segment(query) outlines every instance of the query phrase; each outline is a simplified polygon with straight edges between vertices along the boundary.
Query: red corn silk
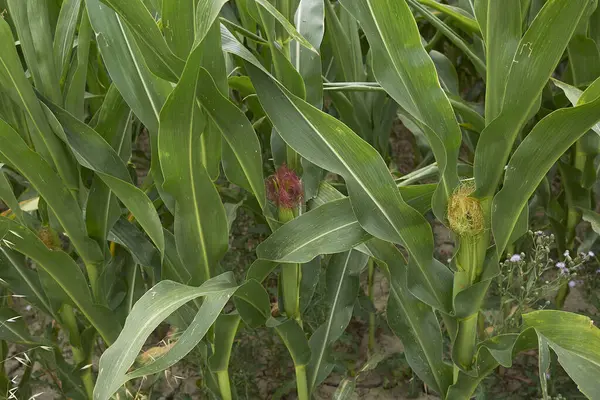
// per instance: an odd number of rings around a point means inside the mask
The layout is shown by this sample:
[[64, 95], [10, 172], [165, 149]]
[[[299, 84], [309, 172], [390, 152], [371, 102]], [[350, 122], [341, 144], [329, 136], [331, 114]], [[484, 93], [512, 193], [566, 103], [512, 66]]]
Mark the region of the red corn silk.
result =
[[266, 182], [267, 194], [268, 199], [280, 208], [287, 208], [291, 209], [300, 205], [303, 197], [303, 189], [301, 181], [294, 171], [288, 168], [286, 164], [282, 164], [276, 171], [276, 173], [267, 178]]

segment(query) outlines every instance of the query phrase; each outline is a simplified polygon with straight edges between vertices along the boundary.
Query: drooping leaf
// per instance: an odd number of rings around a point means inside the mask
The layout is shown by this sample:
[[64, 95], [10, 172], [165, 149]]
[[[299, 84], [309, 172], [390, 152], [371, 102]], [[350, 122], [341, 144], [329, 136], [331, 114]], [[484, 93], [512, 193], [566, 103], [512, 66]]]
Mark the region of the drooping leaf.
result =
[[162, 78], [173, 82], [177, 81], [183, 70], [184, 62], [179, 58], [170, 50], [155, 21], [151, 14], [144, 4], [142, 0], [101, 0], [116, 12], [130, 28], [134, 35], [149, 69], [156, 75]]
[[0, 154], [25, 177], [36, 189], [47, 203], [54, 213], [80, 255], [87, 264], [93, 265], [99, 263], [103, 260], [102, 254], [97, 244], [88, 237], [81, 209], [76, 200], [60, 178], [40, 156], [28, 147], [21, 137], [4, 121], [0, 120]]
[[51, 250], [29, 229], [4, 217], [0, 217], [0, 230], [3, 246], [8, 246], [30, 258], [52, 278], [69, 297], [73, 303], [90, 322], [104, 339], [109, 343], [113, 341], [119, 329], [118, 324], [111, 315], [109, 310], [94, 304], [87, 281], [80, 267], [67, 254], [60, 250]]
[[327, 269], [327, 288], [326, 301], [330, 308], [326, 316], [325, 322], [315, 330], [309, 341], [311, 349], [311, 358], [308, 368], [308, 380], [309, 391], [314, 391], [317, 387], [331, 372], [334, 366], [330, 361], [331, 346], [343, 333], [350, 321], [358, 294], [360, 273], [367, 263], [368, 257], [354, 249], [333, 256], [330, 260]]
[[484, 62], [476, 53], [467, 42], [448, 25], [425, 7], [421, 5], [419, 1], [415, 0], [406, 0], [406, 2], [419, 11], [422, 16], [426, 19], [442, 34], [447, 37], [449, 41], [453, 43], [456, 47], [460, 49], [473, 64], [476, 70], [481, 74], [485, 74], [486, 66]]
[[452, 192], [458, 183], [457, 168], [458, 152], [461, 142], [461, 133], [449, 101], [440, 86], [433, 62], [423, 47], [417, 25], [406, 1], [373, 1], [343, 0], [342, 4], [358, 19], [369, 41], [374, 58], [378, 61], [373, 65], [375, 76], [383, 88], [397, 101], [399, 105], [419, 121], [433, 151], [442, 175], [442, 180], [434, 201], [434, 211], [439, 219], [445, 221], [445, 200]]
[[199, 80], [203, 84], [198, 86], [197, 97], [209, 117], [221, 133], [223, 138], [231, 149], [241, 167], [242, 177], [238, 177], [227, 174], [229, 180], [252, 192], [263, 210], [265, 209], [266, 199], [264, 180], [262, 169], [262, 160], [260, 144], [251, 124], [241, 110], [220, 93], [213, 79], [207, 71], [202, 68], [199, 73]]
[[579, 390], [589, 398], [596, 398], [600, 390], [600, 382], [595, 378], [600, 372], [600, 331], [588, 317], [567, 312], [550, 310], [544, 310], [533, 312], [523, 315], [523, 321], [526, 326], [534, 328], [540, 340], [545, 342], [558, 356], [558, 360], [561, 365], [577, 385]]
[[258, 4], [263, 8], [276, 19], [287, 32], [291, 37], [303, 46], [312, 51], [318, 54], [318, 52], [308, 40], [304, 38], [286, 18], [267, 0], [255, 0], [257, 4]]
[[404, 258], [395, 246], [378, 239], [372, 239], [364, 245], [370, 254], [379, 261], [390, 281], [390, 292], [386, 309], [388, 324], [394, 333], [402, 340], [409, 365], [421, 379], [439, 393], [444, 394], [452, 381], [452, 368], [443, 361], [443, 345], [441, 331], [437, 318], [433, 309], [413, 296], [409, 291], [406, 285], [406, 274], [408, 273]]
[[345, 198], [340, 200], [329, 202], [306, 213], [282, 226], [271, 235], [257, 247], [257, 254], [259, 258], [280, 263], [303, 263], [308, 262], [320, 254], [331, 254], [347, 251], [371, 237], [368, 233], [363, 230], [355, 216], [349, 199]]
[[[67, 150], [65, 145], [52, 133], [42, 109], [30, 84], [23, 71], [20, 60], [14, 45], [15, 41], [8, 23], [1, 17], [0, 22], [0, 46], [3, 50], [0, 54], [0, 84], [13, 100], [25, 113], [29, 120], [29, 130], [35, 149], [50, 166], [54, 167], [69, 189], [74, 191], [79, 188], [79, 179], [77, 169], [71, 154]], [[20, 18], [25, 2], [16, 1], [14, 6], [19, 8], [18, 14]], [[24, 38], [20, 38], [23, 47], [27, 47]]]
[[551, 167], [572, 144], [589, 130], [599, 120], [600, 102], [600, 93], [594, 100], [572, 108], [560, 109], [552, 113], [539, 122], [516, 150], [507, 167], [503, 187], [495, 197], [492, 206], [492, 228], [499, 256], [503, 252], [523, 207]]
[[470, 33], [481, 34], [480, 28], [478, 22], [470, 15], [462, 9], [460, 7], [452, 6], [438, 2], [434, 0], [418, 0], [420, 3], [430, 7], [446, 15], [451, 18], [467, 32]]
[[262, 105], [277, 130], [288, 145], [309, 161], [325, 169], [343, 176], [347, 185], [353, 209], [363, 229], [377, 237], [405, 245], [410, 253], [413, 270], [413, 283], [409, 286], [417, 292], [419, 297], [443, 310], [449, 310], [451, 272], [440, 263], [433, 260], [432, 254], [433, 244], [431, 230], [426, 221], [418, 212], [407, 205], [396, 188], [392, 178], [380, 155], [346, 126], [332, 117], [321, 112], [282, 88], [261, 70], [247, 64], [245, 65], [251, 77]]
[[94, 400], [108, 400], [136, 371], [145, 370], [149, 373], [165, 361], [170, 365], [170, 359], [159, 358], [154, 362], [133, 372], [128, 376], [127, 372], [133, 363], [147, 338], [156, 327], [173, 312], [188, 302], [203, 295], [206, 299], [201, 309], [196, 316], [195, 320], [196, 329], [205, 333], [194, 336], [191, 330], [184, 334], [167, 354], [171, 353], [175, 347], [184, 348], [193, 340], [200, 341], [218, 315], [228, 299], [235, 291], [236, 287], [231, 273], [227, 273], [207, 281], [200, 287], [187, 286], [170, 281], [162, 281], [145, 294], [134, 306], [125, 323], [124, 327], [115, 343], [104, 352], [100, 360], [98, 380], [94, 390]]
[[508, 75], [501, 114], [481, 133], [476, 150], [474, 172], [477, 189], [476, 194], [481, 197], [491, 197], [497, 189], [515, 138], [535, 109], [543, 89], [563, 53], [572, 34], [585, 8], [585, 1], [556, 0], [547, 2], [520, 41], [513, 58]]
[[[63, 139], [68, 143], [81, 165], [96, 172], [103, 181], [128, 208], [151, 238], [161, 252], [164, 252], [164, 238], [162, 232], [162, 227], [157, 213], [152, 202], [145, 193], [134, 185], [127, 169], [119, 155], [101, 136], [90, 127], [71, 115], [66, 111], [54, 104], [47, 102], [46, 104], [51, 112], [49, 118], [54, 114], [62, 126], [56, 129], [64, 129]], [[55, 132], [60, 136], [61, 132]]]
[[533, 329], [525, 329], [519, 334], [504, 334], [495, 336], [478, 344], [478, 350], [476, 356], [477, 373], [475, 377], [462, 371], [458, 372], [458, 376], [454, 384], [448, 389], [447, 400], [460, 400], [471, 397], [481, 382], [500, 365], [506, 368], [511, 368], [514, 356], [520, 352], [537, 348], [537, 339]]
[[34, 271], [27, 267], [26, 258], [21, 254], [15, 251], [5, 247], [0, 247], [0, 278], [7, 282], [12, 291], [16, 294], [25, 296], [26, 301], [38, 307], [44, 312], [58, 320], [54, 310], [49, 301], [40, 282], [39, 276]]

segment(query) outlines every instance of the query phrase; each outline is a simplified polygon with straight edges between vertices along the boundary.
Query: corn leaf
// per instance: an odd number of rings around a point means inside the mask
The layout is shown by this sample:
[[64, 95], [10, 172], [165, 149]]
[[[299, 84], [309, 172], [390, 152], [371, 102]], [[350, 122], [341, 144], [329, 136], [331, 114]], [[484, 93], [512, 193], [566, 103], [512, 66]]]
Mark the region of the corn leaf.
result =
[[55, 60], [55, 65], [58, 70], [57, 76], [61, 77], [65, 76], [70, 61], [77, 24], [79, 19], [82, 0], [68, 0], [63, 2], [60, 11], [54, 35], [53, 47]]
[[164, 188], [176, 198], [175, 219], [175, 236], [178, 250], [184, 264], [188, 266], [193, 275], [190, 284], [197, 286], [215, 274], [215, 266], [228, 249], [228, 226], [224, 208], [219, 195], [203, 163], [201, 138], [208, 126], [204, 112], [196, 102], [196, 92], [199, 85], [200, 51], [194, 51], [190, 56], [180, 80], [163, 107], [160, 116], [159, 145], [159, 154], [165, 181]]
[[308, 383], [309, 391], [314, 391], [317, 387], [333, 370], [334, 364], [330, 362], [329, 353], [334, 342], [340, 338], [350, 321], [358, 294], [360, 273], [365, 266], [368, 260], [367, 256], [355, 250], [350, 250], [333, 256], [330, 260], [327, 268], [326, 287], [326, 301], [330, 308], [326, 316], [325, 322], [315, 330], [309, 341], [311, 349], [311, 357], [308, 367]]
[[129, 27], [135, 36], [141, 52], [148, 67], [154, 74], [163, 79], [176, 82], [183, 71], [184, 62], [172, 53], [154, 19], [142, 0], [101, 0], [123, 18], [123, 20]]
[[93, 264], [100, 263], [103, 259], [101, 251], [95, 242], [88, 237], [81, 209], [76, 200], [58, 176], [40, 156], [28, 147], [21, 137], [4, 121], [0, 120], [0, 154], [25, 177], [45, 200], [68, 235], [75, 248], [86, 263]]
[[346, 126], [332, 117], [316, 109], [279, 86], [266, 74], [249, 64], [245, 64], [256, 89], [260, 102], [277, 130], [288, 145], [309, 161], [325, 169], [343, 176], [349, 191], [353, 209], [363, 229], [374, 236], [405, 245], [410, 253], [414, 279], [410, 289], [415, 289], [417, 295], [436, 307], [445, 310], [450, 310], [451, 272], [439, 262], [434, 261], [432, 255], [433, 243], [431, 230], [426, 221], [418, 212], [407, 205], [396, 188], [392, 178], [380, 155]]
[[543, 89], [563, 53], [584, 9], [585, 0], [557, 0], [547, 2], [520, 41], [512, 61], [506, 84], [502, 112], [481, 134], [476, 151], [474, 172], [478, 196], [489, 197], [493, 195], [499, 183], [515, 139], [536, 106]]
[[499, 255], [503, 252], [523, 208], [548, 171], [567, 149], [589, 130], [599, 120], [600, 104], [600, 94], [596, 92], [596, 99], [572, 108], [562, 109], [553, 112], [538, 123], [513, 154], [507, 167], [503, 187], [494, 198], [492, 206], [492, 228]]
[[540, 341], [545, 341], [550, 348], [557, 354], [559, 363], [576, 383], [580, 391], [591, 399], [595, 398], [600, 391], [600, 382], [595, 378], [600, 372], [600, 331], [588, 317], [567, 312], [550, 310], [532, 312], [522, 316], [525, 326], [534, 328]]
[[509, 0], [505, 2], [491, 1], [487, 9], [486, 56], [487, 71], [486, 81], [485, 118], [488, 123], [497, 117], [502, 110], [504, 96], [507, 80], [515, 54], [522, 36], [522, 24], [520, 4], [520, 0]]
[[262, 168], [262, 160], [260, 144], [251, 124], [239, 108], [221, 94], [213, 79], [206, 70], [201, 68], [198, 79], [204, 84], [197, 86], [197, 97], [203, 108], [211, 120], [220, 131], [224, 139], [233, 152], [241, 168], [242, 176], [236, 175], [237, 169], [228, 170], [225, 166], [226, 175], [232, 182], [241, 186], [253, 193], [262, 209], [266, 207], [266, 198]]
[[320, 254], [333, 254], [347, 251], [371, 237], [360, 225], [353, 212], [349, 199], [343, 199], [329, 202], [306, 213], [282, 226], [257, 247], [257, 254], [260, 259], [268, 260], [280, 263], [307, 263]]
[[60, 287], [73, 303], [90, 322], [107, 343], [111, 343], [115, 338], [120, 328], [108, 309], [94, 304], [88, 283], [81, 269], [67, 254], [60, 250], [51, 250], [29, 229], [4, 217], [0, 217], [0, 231], [2, 239], [2, 246], [6, 246], [21, 253], [35, 261], [37, 266], [45, 271]]
[[60, 79], [52, 52], [46, 50], [54, 48], [52, 41], [53, 30], [50, 24], [49, 9], [46, 1], [40, 0], [27, 1], [9, 0], [8, 4], [12, 19], [15, 24], [25, 58], [36, 88], [46, 96], [59, 104], [63, 101], [59, 85]]
[[[201, 340], [219, 314], [221, 310], [237, 288], [231, 273], [226, 273], [207, 281], [200, 287], [187, 286], [170, 281], [162, 281], [147, 292], [136, 303], [128, 316], [123, 329], [114, 344], [105, 351], [100, 359], [98, 380], [94, 390], [94, 399], [101, 400], [107, 400], [126, 382], [137, 372], [127, 373], [137, 356], [147, 338], [158, 325], [172, 313], [188, 302], [199, 297], [206, 297], [205, 301], [190, 327], [167, 354], [148, 365], [137, 370], [145, 370], [148, 374], [156, 368], [159, 372], [162, 365], [172, 366], [170, 359], [175, 355], [180, 356], [179, 349], [185, 349], [193, 343], [189, 351]], [[199, 333], [194, 335], [194, 330]]]
[[175, 55], [183, 60], [187, 59], [195, 40], [195, 15], [196, 1], [192, 0], [172, 0], [170, 1], [163, 1], [162, 12], [163, 28], [165, 39], [170, 48]]
[[441, 221], [445, 220], [445, 200], [452, 192], [458, 183], [457, 168], [458, 151], [461, 141], [461, 133], [449, 101], [440, 86], [433, 62], [424, 49], [414, 17], [405, 1], [374, 1], [342, 0], [342, 5], [350, 10], [359, 21], [369, 41], [374, 59], [378, 61], [373, 65], [375, 76], [381, 85], [398, 103], [404, 109], [419, 121], [433, 151], [442, 175], [442, 180], [434, 201], [434, 212]]
[[[81, 165], [96, 172], [103, 181], [128, 208], [151, 238], [162, 254], [164, 250], [164, 238], [162, 232], [162, 227], [157, 213], [152, 202], [143, 191], [135, 186], [132, 181], [127, 168], [117, 153], [100, 135], [87, 125], [77, 119], [61, 108], [48, 102], [49, 112], [49, 117], [55, 116], [60, 124], [57, 128], [58, 133], [71, 147]], [[64, 128], [64, 132], [59, 131]]]
[[[32, 88], [23, 71], [20, 60], [14, 45], [14, 39], [9, 25], [4, 19], [0, 19], [0, 46], [3, 50], [0, 54], [0, 83], [4, 91], [8, 92], [13, 101], [24, 111], [28, 119], [29, 131], [36, 150], [50, 166], [54, 166], [69, 189], [76, 191], [79, 187], [79, 176], [72, 156], [58, 138], [52, 132], [47, 121], [43, 110], [40, 105]], [[21, 9], [24, 2], [18, 2]], [[22, 47], [27, 47], [23, 41]]]

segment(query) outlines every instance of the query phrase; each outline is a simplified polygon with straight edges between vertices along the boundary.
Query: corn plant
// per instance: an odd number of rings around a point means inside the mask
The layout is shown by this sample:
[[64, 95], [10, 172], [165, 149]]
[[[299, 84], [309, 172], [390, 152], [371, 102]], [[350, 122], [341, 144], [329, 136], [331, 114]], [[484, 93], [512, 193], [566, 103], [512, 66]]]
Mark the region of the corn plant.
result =
[[[202, 375], [211, 396], [227, 400], [238, 397], [230, 379], [232, 345], [240, 329], [266, 327], [284, 343], [294, 366], [298, 399], [307, 400], [333, 371], [332, 349], [352, 319], [361, 274], [368, 274], [367, 295], [371, 295], [375, 269], [389, 280], [390, 292], [385, 313], [389, 327], [402, 341], [408, 363], [417, 376], [442, 399], [470, 399], [485, 378], [500, 366], [510, 367], [516, 353], [538, 349], [540, 385], [545, 399], [548, 395], [546, 376], [552, 352], [585, 396], [599, 398], [600, 333], [588, 317], [556, 310], [526, 311], [514, 331], [498, 333], [486, 327], [482, 312], [490, 284], [501, 274], [500, 263], [522, 246], [535, 214], [541, 212], [558, 240], [560, 252], [591, 249], [600, 231], [593, 205], [600, 115], [600, 12], [591, 0], [230, 0], [4, 0], [0, 32], [0, 197], [9, 209], [0, 218], [0, 273], [7, 295], [20, 295], [55, 323], [44, 335], [32, 335], [7, 301], [1, 307], [0, 353], [6, 354], [7, 342], [26, 346], [33, 362], [55, 371], [64, 397], [103, 400], [133, 392], [132, 380], [162, 372], [192, 353], [200, 354]], [[241, 280], [221, 267], [238, 207], [269, 231]], [[414, 134], [422, 157], [417, 171], [403, 177], [390, 170], [389, 135], [398, 118]], [[314, 330], [303, 322], [322, 268], [326, 269], [326, 322]], [[434, 258], [432, 218], [452, 230], [457, 248], [447, 264]], [[182, 334], [151, 357], [139, 355], [148, 337], [165, 321]], [[149, 175], [141, 180], [133, 167], [133, 145], [147, 135], [150, 143]], [[279, 313], [274, 313], [264, 282], [276, 273]], [[73, 353], [72, 363], [65, 361], [56, 337], [63, 330]], [[596, 230], [578, 244], [576, 230], [583, 218]], [[0, 391], [15, 395], [5, 370], [0, 372]], [[354, 379], [339, 387], [339, 399], [351, 395]], [[374, 314], [370, 317], [370, 350], [375, 353]], [[565, 286], [556, 302], [560, 308], [569, 287]], [[550, 189], [555, 179], [561, 180], [558, 194]], [[96, 351], [103, 352], [98, 365], [93, 365]]]

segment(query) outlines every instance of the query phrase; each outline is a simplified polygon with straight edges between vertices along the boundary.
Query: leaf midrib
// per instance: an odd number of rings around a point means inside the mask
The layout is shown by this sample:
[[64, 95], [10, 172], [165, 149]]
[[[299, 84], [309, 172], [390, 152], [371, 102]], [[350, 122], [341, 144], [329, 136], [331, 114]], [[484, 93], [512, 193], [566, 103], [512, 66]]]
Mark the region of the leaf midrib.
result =
[[[402, 236], [386, 211], [382, 207], [378, 200], [374, 198], [369, 190], [367, 190], [364, 184], [355, 174], [345, 161], [315, 127], [304, 115], [292, 100], [287, 95], [282, 89], [281, 92], [288, 100], [302, 118], [321, 139], [343, 165], [373, 202], [384, 216], [399, 237], [402, 238]], [[437, 291], [433, 289], [434, 287], [429, 278], [428, 274], [424, 273], [422, 275], [430, 287], [428, 289], [441, 306], [445, 303], [439, 298]], [[412, 249], [406, 247], [410, 254], [420, 266], [422, 271], [426, 270], [425, 266], [421, 265], [417, 257], [414, 256]]]
[[[356, 224], [360, 224], [357, 220], [336, 227], [332, 229], [313, 237], [294, 249], [288, 252], [284, 256], [277, 258], [281, 260], [289, 257], [295, 253], [299, 252], [303, 248], [316, 241], [332, 233], [343, 229], [347, 227]], [[276, 261], [275, 259], [270, 261]]]
[[[191, 108], [191, 115], [188, 133], [188, 162], [190, 182], [190, 188], [193, 200], [193, 211], [199, 238], [201, 245], [201, 251], [204, 262], [205, 274], [205, 280], [210, 279], [210, 270], [208, 256], [206, 246], [206, 241], [202, 227], [201, 219], [198, 207], [199, 205], [197, 197], [193, 164], [193, 156], [194, 146], [192, 146], [193, 138], [194, 117], [196, 108], [195, 105], [195, 101], [192, 101]], [[197, 91], [198, 79], [198, 75], [196, 75], [193, 92], [194, 98]]]
[[346, 258], [342, 272], [341, 279], [339, 279], [337, 287], [335, 293], [334, 301], [331, 307], [326, 327], [324, 338], [319, 351], [319, 355], [317, 359], [316, 364], [311, 377], [311, 382], [309, 386], [312, 389], [314, 385], [322, 362], [326, 348], [328, 345], [328, 340], [333, 322], [333, 317], [336, 310], [339, 299], [339, 294], [341, 290], [343, 284], [347, 278], [346, 273], [351, 255], [353, 250], [349, 250]]

